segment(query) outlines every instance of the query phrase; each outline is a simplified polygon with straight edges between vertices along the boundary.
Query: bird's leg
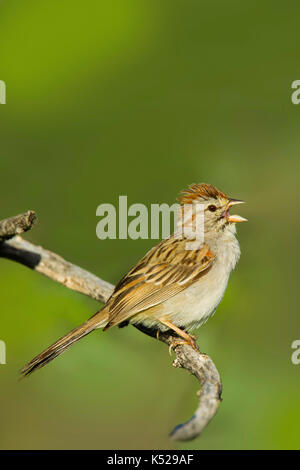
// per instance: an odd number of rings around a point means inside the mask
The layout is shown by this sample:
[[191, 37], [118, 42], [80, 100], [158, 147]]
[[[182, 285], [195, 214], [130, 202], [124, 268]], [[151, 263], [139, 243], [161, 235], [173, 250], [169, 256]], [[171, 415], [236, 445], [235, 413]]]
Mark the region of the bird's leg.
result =
[[198, 339], [194, 336], [192, 336], [187, 333], [172, 323], [165, 319], [160, 319], [159, 321], [170, 329], [176, 332], [182, 339], [175, 340], [171, 342], [170, 349], [171, 349], [181, 344], [187, 344], [191, 346], [194, 350], [199, 351], [198, 344], [197, 346], [196, 339]]

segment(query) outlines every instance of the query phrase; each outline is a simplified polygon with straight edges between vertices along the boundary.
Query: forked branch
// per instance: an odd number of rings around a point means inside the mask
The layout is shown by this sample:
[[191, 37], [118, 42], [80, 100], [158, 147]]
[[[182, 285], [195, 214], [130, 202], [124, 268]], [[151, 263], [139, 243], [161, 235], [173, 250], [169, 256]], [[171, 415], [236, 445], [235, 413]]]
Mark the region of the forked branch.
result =
[[[101, 302], [106, 302], [113, 291], [114, 286], [83, 269], [65, 260], [58, 255], [41, 247], [26, 241], [17, 235], [31, 229], [36, 220], [36, 215], [32, 210], [25, 213], [0, 222], [0, 256], [20, 263], [75, 291], [79, 292]], [[222, 385], [218, 371], [210, 357], [194, 350], [191, 346], [179, 344], [174, 350], [176, 357], [173, 366], [185, 369], [194, 375], [201, 384], [201, 389], [198, 393], [199, 403], [194, 415], [188, 422], [176, 426], [170, 435], [173, 440], [181, 441], [194, 439], [200, 434], [216, 413], [221, 400]], [[170, 346], [176, 338], [170, 335], [161, 334], [158, 339]]]

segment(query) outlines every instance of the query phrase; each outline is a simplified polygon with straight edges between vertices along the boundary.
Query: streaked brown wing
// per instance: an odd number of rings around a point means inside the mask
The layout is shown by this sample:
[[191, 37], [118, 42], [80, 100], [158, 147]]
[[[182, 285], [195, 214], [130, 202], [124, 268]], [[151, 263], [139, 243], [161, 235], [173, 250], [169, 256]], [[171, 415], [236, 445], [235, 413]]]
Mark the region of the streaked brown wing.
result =
[[196, 281], [202, 276], [211, 268], [214, 258], [214, 254], [210, 251], [208, 246], [204, 244], [201, 249], [195, 250], [186, 250], [186, 240], [171, 237], [162, 241], [148, 252], [132, 270], [120, 281], [106, 305], [109, 316], [109, 321], [105, 329], [112, 327], [128, 319], [137, 313], [159, 304], [183, 290]]

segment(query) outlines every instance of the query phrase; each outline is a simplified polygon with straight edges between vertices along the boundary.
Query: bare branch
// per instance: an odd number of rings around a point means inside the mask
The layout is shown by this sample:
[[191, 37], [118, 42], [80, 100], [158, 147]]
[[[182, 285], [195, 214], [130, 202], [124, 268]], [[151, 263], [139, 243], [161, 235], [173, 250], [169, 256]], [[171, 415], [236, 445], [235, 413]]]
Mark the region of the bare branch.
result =
[[[202, 387], [197, 393], [199, 400], [198, 406], [192, 418], [187, 422], [177, 425], [170, 434], [171, 439], [178, 441], [192, 440], [201, 434], [201, 433], [217, 412], [219, 405], [221, 401], [222, 387], [220, 376], [218, 370], [209, 356], [200, 352], [196, 352], [190, 345], [180, 345], [175, 348], [176, 358], [173, 363], [174, 367], [182, 368], [193, 374], [199, 381]], [[159, 339], [170, 346], [177, 338], [170, 336], [165, 337], [161, 336]]]
[[102, 280], [89, 272], [65, 260], [60, 256], [39, 246], [34, 245], [18, 236], [10, 240], [0, 244], [0, 257], [6, 258], [20, 263], [56, 281], [73, 290], [81, 293], [101, 302], [105, 302], [113, 292], [114, 286], [106, 281]]
[[[56, 281], [73, 290], [89, 296], [94, 299], [103, 302], [107, 301], [115, 287], [83, 269], [67, 261], [58, 255], [39, 246], [34, 245], [18, 236], [9, 240], [14, 234], [24, 232], [32, 227], [36, 217], [34, 212], [28, 211], [28, 213], [0, 222], [0, 257], [16, 261]], [[221, 401], [222, 386], [219, 374], [212, 360], [205, 354], [195, 351], [191, 346], [183, 344], [174, 347], [176, 358], [173, 363], [174, 367], [182, 368], [193, 374], [199, 381], [202, 387], [198, 393], [199, 399], [199, 404], [192, 418], [187, 422], [176, 426], [170, 435], [173, 440], [182, 441], [193, 439], [199, 435], [214, 416]], [[164, 334], [160, 334], [159, 340], [170, 346], [179, 338]]]

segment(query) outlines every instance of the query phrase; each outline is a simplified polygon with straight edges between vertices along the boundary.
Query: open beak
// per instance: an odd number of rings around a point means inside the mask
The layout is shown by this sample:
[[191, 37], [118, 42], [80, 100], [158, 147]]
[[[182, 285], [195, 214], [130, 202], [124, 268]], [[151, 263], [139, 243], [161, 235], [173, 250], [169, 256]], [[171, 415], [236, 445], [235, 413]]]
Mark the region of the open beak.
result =
[[245, 222], [248, 220], [238, 215], [230, 215], [229, 213], [229, 209], [233, 206], [235, 205], [244, 203], [244, 201], [235, 199], [230, 199], [229, 202], [226, 207], [225, 212], [225, 216], [228, 222], [235, 223], [241, 222]]

